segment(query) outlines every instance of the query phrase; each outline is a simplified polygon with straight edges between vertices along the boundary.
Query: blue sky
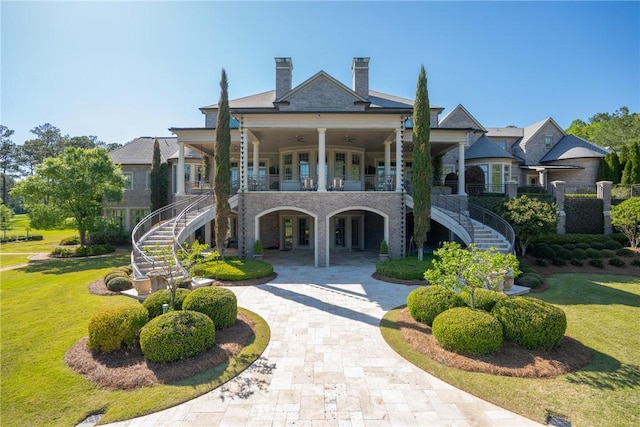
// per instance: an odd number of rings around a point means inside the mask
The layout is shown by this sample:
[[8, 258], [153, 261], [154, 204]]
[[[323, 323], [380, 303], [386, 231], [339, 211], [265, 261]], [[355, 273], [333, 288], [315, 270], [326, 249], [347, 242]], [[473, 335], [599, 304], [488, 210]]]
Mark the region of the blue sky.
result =
[[230, 83], [230, 99], [274, 89], [275, 73], [274, 57], [292, 56], [294, 86], [322, 69], [350, 87], [352, 57], [370, 56], [370, 88], [413, 99], [420, 65], [425, 64], [431, 102], [449, 111], [461, 102], [484, 126], [528, 125], [550, 116], [566, 129], [574, 118], [586, 119], [597, 112], [612, 112], [625, 104], [633, 112], [640, 112], [640, 2], [179, 2], [1, 2], [1, 100], [0, 123], [15, 131], [13, 141], [19, 144], [33, 137], [29, 130], [48, 121], [70, 136], [94, 135], [107, 142], [124, 143], [138, 136], [169, 136], [168, 127], [204, 126], [204, 119], [197, 107], [218, 102], [220, 70], [226, 68]]

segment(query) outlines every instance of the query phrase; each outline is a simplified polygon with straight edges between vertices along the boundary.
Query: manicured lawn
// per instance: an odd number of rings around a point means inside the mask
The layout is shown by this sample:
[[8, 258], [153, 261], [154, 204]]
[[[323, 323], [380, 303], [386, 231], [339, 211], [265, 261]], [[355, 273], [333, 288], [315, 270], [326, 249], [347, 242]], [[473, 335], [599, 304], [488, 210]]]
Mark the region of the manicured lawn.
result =
[[227, 257], [223, 260], [210, 261], [195, 265], [192, 270], [192, 275], [226, 281], [236, 281], [267, 277], [273, 274], [273, 266], [266, 262], [253, 259], [244, 259], [236, 257]]
[[29, 262], [28, 254], [23, 254], [17, 255], [0, 253], [0, 268], [8, 267], [10, 266], [17, 265]]
[[[29, 232], [30, 235], [42, 235], [44, 240], [36, 241], [12, 242], [3, 243], [0, 247], [0, 253], [50, 253], [54, 247], [56, 247], [63, 238], [76, 236], [78, 231], [71, 229], [39, 230], [32, 229]], [[15, 216], [12, 221], [12, 230], [7, 231], [7, 235], [26, 235], [25, 227], [29, 226], [29, 219], [25, 214]]]
[[411, 362], [449, 383], [486, 400], [545, 424], [548, 413], [559, 414], [576, 426], [621, 426], [640, 425], [640, 320], [640, 277], [609, 275], [559, 274], [548, 278], [549, 289], [544, 293], [530, 295], [561, 307], [566, 313], [568, 321], [567, 334], [580, 341], [594, 351], [593, 361], [581, 371], [551, 379], [525, 379], [467, 372], [450, 368], [419, 354], [407, 345], [393, 322], [400, 309], [390, 311], [381, 323], [383, 336], [392, 347]]
[[417, 257], [411, 257], [392, 259], [376, 263], [376, 272], [381, 275], [404, 280], [424, 280], [424, 273], [432, 267], [432, 262], [433, 256], [429, 254], [423, 257], [423, 261], [419, 261]]
[[26, 267], [3, 272], [0, 286], [1, 340], [1, 369], [0, 424], [4, 426], [45, 425], [75, 425], [92, 413], [105, 412], [102, 421], [112, 421], [154, 412], [188, 400], [216, 387], [242, 370], [261, 354], [269, 340], [268, 326], [258, 315], [244, 311], [260, 325], [255, 340], [227, 365], [207, 371], [192, 378], [175, 384], [150, 387], [132, 391], [117, 391], [100, 389], [67, 367], [64, 361], [65, 352], [78, 340], [87, 334], [88, 322], [95, 313], [109, 307], [139, 304], [135, 300], [122, 296], [95, 296], [88, 292], [87, 285], [111, 268], [128, 264], [129, 256], [125, 254], [88, 259], [57, 260], [31, 264]]

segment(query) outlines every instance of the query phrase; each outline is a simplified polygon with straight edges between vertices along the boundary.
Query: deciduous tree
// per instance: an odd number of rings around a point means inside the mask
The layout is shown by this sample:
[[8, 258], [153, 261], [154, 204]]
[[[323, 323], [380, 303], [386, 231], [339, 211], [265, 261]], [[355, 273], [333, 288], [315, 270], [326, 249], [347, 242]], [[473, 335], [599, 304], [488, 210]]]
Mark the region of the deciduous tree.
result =
[[633, 197], [611, 208], [611, 219], [612, 225], [619, 229], [628, 239], [632, 248], [637, 248], [640, 243], [640, 198], [636, 197]]
[[2, 200], [7, 201], [8, 188], [7, 184], [9, 175], [13, 175], [19, 172], [18, 149], [15, 143], [11, 140], [11, 136], [14, 134], [14, 130], [11, 130], [0, 124], [0, 172], [2, 176], [2, 191], [1, 196]]
[[553, 231], [556, 221], [556, 213], [554, 204], [546, 203], [536, 198], [530, 198], [526, 195], [522, 195], [509, 201], [504, 204], [504, 217], [511, 225], [515, 231], [516, 241], [519, 247], [521, 255], [524, 256], [527, 248], [533, 240], [547, 232]]
[[231, 190], [230, 149], [231, 138], [230, 131], [230, 114], [228, 96], [228, 83], [226, 71], [222, 69], [220, 84], [221, 91], [218, 106], [218, 112], [216, 128], [215, 160], [215, 176], [214, 180], [215, 204], [215, 235], [216, 245], [222, 259], [225, 257], [225, 249], [226, 241], [229, 230], [229, 221], [230, 207], [228, 201]]
[[81, 245], [86, 245], [87, 234], [101, 215], [103, 201], [117, 201], [123, 197], [125, 179], [120, 170], [111, 160], [106, 150], [99, 148], [89, 150], [79, 148], [69, 147], [59, 157], [48, 157], [36, 169], [35, 173], [18, 183], [13, 190], [12, 194], [22, 197], [33, 227], [43, 229], [52, 228], [60, 225], [68, 218], [72, 218], [79, 233]]
[[[414, 239], [418, 249], [418, 259], [423, 260], [423, 247], [430, 229], [431, 211], [431, 192], [432, 174], [430, 132], [430, 108], [425, 68], [421, 65], [418, 81], [413, 113], [413, 143], [414, 147], [413, 154], [413, 163], [412, 192], [414, 204], [413, 212], [414, 218]], [[397, 179], [401, 178], [397, 173]]]

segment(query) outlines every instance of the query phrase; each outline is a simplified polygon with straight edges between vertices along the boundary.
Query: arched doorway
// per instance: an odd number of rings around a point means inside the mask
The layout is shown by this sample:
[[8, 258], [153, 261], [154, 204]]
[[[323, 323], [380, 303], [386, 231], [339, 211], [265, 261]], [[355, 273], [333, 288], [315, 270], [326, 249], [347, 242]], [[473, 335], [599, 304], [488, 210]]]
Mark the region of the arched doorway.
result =
[[326, 239], [325, 246], [327, 266], [342, 263], [347, 263], [352, 259], [377, 258], [380, 242], [384, 240], [389, 240], [389, 231], [388, 216], [380, 211], [372, 208], [359, 206], [341, 209], [330, 213], [326, 219]]

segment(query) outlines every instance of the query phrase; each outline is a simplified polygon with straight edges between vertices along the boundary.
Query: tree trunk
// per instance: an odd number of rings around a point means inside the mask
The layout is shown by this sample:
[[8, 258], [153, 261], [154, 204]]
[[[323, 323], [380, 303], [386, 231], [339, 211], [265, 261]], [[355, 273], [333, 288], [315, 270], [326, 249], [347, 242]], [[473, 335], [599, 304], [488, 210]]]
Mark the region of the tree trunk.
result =
[[418, 259], [419, 261], [423, 261], [423, 247], [418, 247]]

